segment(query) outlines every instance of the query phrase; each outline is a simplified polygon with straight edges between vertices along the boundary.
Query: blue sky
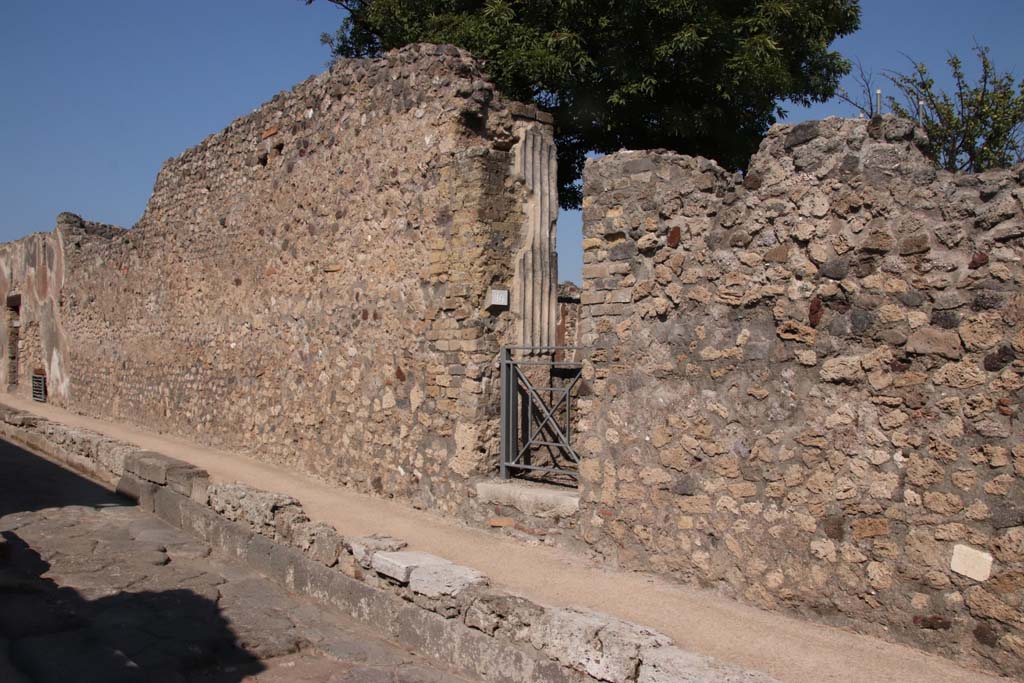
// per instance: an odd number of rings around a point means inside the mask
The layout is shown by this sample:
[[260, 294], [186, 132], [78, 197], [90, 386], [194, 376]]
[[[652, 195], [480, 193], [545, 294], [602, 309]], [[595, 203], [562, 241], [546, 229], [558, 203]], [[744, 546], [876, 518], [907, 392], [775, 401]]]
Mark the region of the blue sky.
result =
[[[57, 213], [70, 210], [87, 218], [129, 227], [141, 216], [161, 163], [301, 80], [324, 69], [329, 56], [317, 37], [339, 24], [339, 9], [322, 0], [308, 8], [297, 0], [179, 0], [175, 2], [108, 0], [36, 2], [13, 0], [5, 4], [0, 39], [0, 242], [53, 228]], [[931, 65], [936, 76], [945, 76], [944, 61], [949, 50], [966, 55], [975, 41], [989, 45], [998, 68], [1024, 76], [1024, 48], [1019, 35], [1024, 22], [1024, 0], [862, 0], [863, 16], [861, 31], [836, 43], [841, 52], [875, 70], [906, 67], [903, 52]], [[558, 238], [562, 279], [580, 279], [580, 215], [573, 211], [560, 218]], [[790, 112], [789, 121], [853, 114], [847, 106], [835, 102]]]

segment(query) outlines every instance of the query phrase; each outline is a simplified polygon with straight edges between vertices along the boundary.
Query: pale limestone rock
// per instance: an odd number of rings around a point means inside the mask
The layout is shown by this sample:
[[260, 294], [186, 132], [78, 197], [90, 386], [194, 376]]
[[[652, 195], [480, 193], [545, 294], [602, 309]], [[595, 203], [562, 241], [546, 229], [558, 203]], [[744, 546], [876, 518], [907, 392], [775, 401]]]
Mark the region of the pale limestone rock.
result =
[[414, 570], [421, 567], [452, 564], [448, 560], [428, 553], [417, 551], [381, 551], [374, 553], [371, 562], [371, 568], [380, 574], [393, 579], [401, 583], [408, 583]]
[[597, 679], [611, 683], [628, 683], [633, 680], [640, 662], [641, 649], [667, 646], [671, 641], [660, 633], [592, 611], [555, 608], [547, 610], [530, 628], [530, 641], [535, 648], [542, 650], [561, 663]]
[[487, 577], [481, 573], [468, 567], [451, 564], [429, 564], [413, 566], [409, 578], [409, 587], [413, 592], [430, 598], [451, 597], [456, 597], [469, 588], [483, 586], [488, 583]]
[[950, 570], [979, 582], [987, 581], [991, 577], [993, 562], [993, 558], [991, 554], [963, 544], [954, 545], [950, 566]]

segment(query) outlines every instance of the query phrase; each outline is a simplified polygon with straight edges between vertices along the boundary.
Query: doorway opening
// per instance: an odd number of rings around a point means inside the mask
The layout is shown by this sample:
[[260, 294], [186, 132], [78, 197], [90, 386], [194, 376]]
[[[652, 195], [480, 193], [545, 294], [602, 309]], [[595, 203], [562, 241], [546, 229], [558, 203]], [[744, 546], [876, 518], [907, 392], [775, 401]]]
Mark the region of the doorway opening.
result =
[[7, 333], [7, 338], [8, 390], [18, 386], [19, 355], [21, 318], [20, 314], [21, 304], [21, 294], [9, 294], [6, 299]]

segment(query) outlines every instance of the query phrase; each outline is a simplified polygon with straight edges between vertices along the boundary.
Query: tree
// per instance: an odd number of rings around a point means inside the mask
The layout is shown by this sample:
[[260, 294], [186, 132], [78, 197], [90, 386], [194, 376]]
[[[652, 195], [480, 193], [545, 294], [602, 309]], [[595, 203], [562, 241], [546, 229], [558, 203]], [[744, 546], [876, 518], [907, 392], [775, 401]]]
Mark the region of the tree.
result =
[[893, 114], [921, 120], [929, 140], [926, 151], [943, 168], [949, 171], [976, 173], [1009, 166], [1024, 161], [1024, 79], [1017, 85], [1011, 73], [998, 73], [990, 58], [988, 47], [977, 46], [973, 49], [980, 63], [981, 73], [976, 83], [970, 83], [964, 73], [962, 61], [951, 53], [947, 61], [953, 75], [954, 89], [952, 93], [938, 90], [925, 65], [914, 60], [911, 74], [891, 73], [886, 76], [904, 97], [904, 104], [889, 98]]
[[838, 99], [854, 107], [862, 117], [872, 118], [877, 115], [881, 114], [880, 99], [880, 89], [876, 88], [874, 72], [866, 68], [858, 58], [855, 62], [856, 72], [849, 77], [854, 81], [855, 88], [853, 92], [844, 87], [839, 87], [836, 94]]
[[849, 71], [848, 61], [828, 47], [835, 39], [859, 28], [860, 0], [472, 0], [328, 0], [348, 12], [337, 31], [323, 37], [337, 57], [371, 56], [413, 42], [453, 43], [484, 59], [489, 74], [504, 95], [533, 103], [555, 115], [559, 160], [560, 201], [564, 208], [576, 208], [581, 203], [579, 180], [587, 153], [658, 147], [711, 157], [728, 167], [743, 168], [769, 127], [784, 113], [779, 103], [787, 101], [802, 105], [825, 101], [834, 94], [840, 77]]

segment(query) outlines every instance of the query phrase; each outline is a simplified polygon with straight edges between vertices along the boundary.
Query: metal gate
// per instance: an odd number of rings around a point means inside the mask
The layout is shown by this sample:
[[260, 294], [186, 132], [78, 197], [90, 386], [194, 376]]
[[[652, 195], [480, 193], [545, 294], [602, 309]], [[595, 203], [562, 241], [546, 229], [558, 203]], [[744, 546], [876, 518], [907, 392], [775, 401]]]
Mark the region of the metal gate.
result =
[[562, 359], [577, 348], [563, 346], [541, 347], [502, 347], [500, 358], [501, 382], [501, 477], [507, 479], [516, 474], [544, 473], [567, 476], [575, 482], [578, 478], [578, 466], [580, 459], [572, 440], [573, 413], [572, 402], [582, 374], [582, 363]]

